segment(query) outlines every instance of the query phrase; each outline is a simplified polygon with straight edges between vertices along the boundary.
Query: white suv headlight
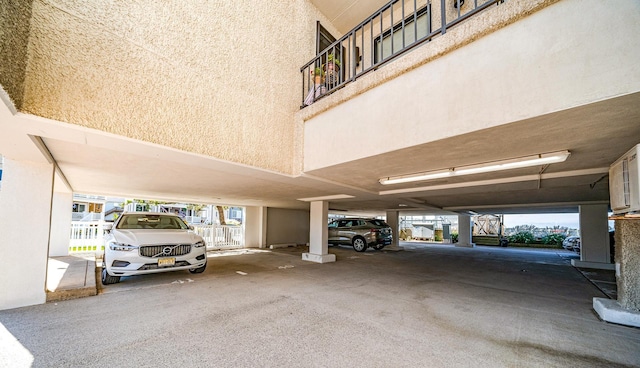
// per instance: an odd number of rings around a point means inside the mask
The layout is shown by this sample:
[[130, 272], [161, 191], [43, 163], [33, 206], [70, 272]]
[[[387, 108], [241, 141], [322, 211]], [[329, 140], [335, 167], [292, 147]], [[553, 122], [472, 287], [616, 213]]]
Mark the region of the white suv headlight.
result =
[[109, 246], [111, 250], [118, 251], [129, 251], [136, 250], [140, 247], [136, 246], [132, 246], [127, 244], [117, 243], [109, 243]]
[[200, 241], [194, 244], [195, 249], [196, 248], [204, 247], [206, 245], [204, 241]]

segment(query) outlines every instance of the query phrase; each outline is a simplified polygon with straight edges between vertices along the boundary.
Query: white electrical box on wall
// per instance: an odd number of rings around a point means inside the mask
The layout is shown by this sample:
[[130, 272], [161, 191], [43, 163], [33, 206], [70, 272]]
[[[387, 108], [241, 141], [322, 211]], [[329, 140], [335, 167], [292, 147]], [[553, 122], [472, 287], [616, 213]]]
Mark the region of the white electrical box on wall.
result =
[[640, 212], [640, 159], [638, 155], [640, 152], [640, 144], [638, 144], [613, 163], [610, 167], [609, 172], [609, 186], [611, 207], [614, 214], [620, 214], [632, 212]]

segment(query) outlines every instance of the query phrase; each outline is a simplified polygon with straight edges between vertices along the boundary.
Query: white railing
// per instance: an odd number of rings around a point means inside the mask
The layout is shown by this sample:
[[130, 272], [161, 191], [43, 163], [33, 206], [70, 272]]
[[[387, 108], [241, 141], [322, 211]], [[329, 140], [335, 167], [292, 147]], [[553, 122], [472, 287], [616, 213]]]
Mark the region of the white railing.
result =
[[[93, 221], [91, 222], [72, 222], [71, 226], [69, 248], [69, 253], [95, 252], [98, 253], [104, 250], [103, 240], [104, 230], [104, 221]], [[193, 229], [206, 240], [207, 250], [239, 248], [243, 248], [245, 244], [243, 226], [211, 225], [196, 225]]]
[[69, 253], [92, 252], [101, 252], [103, 249], [104, 221], [92, 221], [90, 222], [72, 222], [71, 226], [69, 248]]
[[245, 244], [244, 234], [244, 230], [242, 226], [216, 225], [195, 225], [194, 228], [196, 233], [203, 237], [207, 245], [207, 250], [220, 249], [239, 248], [243, 248]]

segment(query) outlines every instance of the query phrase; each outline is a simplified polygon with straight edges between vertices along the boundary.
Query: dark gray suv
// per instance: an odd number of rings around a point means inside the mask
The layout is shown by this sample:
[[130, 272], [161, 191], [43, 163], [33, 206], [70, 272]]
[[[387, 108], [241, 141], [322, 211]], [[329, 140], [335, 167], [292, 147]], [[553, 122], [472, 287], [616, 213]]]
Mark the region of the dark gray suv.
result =
[[392, 229], [384, 220], [365, 218], [344, 218], [332, 221], [328, 226], [328, 240], [329, 244], [334, 245], [343, 244], [348, 245], [352, 245], [355, 250], [359, 252], [364, 252], [368, 247], [372, 247], [376, 250], [380, 250], [392, 243]]

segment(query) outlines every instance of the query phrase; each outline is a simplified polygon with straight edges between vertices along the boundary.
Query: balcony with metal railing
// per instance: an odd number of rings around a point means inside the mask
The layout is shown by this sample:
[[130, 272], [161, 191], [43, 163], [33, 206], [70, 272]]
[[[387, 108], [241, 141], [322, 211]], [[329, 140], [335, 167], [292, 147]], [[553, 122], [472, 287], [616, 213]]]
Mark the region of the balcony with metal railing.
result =
[[301, 68], [302, 80], [302, 108], [312, 104], [316, 101], [342, 88], [346, 85], [396, 59], [402, 55], [443, 35], [451, 28], [484, 11], [493, 5], [500, 5], [505, 0], [392, 0], [325, 49]]

